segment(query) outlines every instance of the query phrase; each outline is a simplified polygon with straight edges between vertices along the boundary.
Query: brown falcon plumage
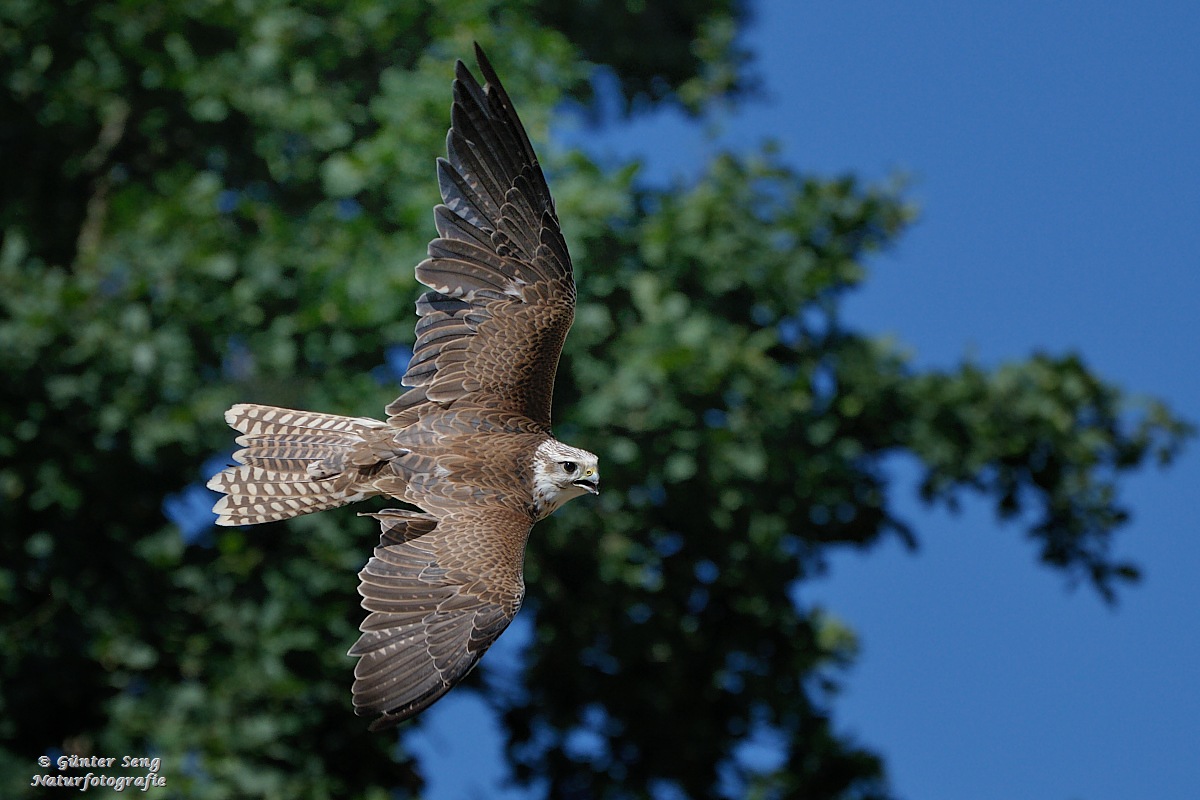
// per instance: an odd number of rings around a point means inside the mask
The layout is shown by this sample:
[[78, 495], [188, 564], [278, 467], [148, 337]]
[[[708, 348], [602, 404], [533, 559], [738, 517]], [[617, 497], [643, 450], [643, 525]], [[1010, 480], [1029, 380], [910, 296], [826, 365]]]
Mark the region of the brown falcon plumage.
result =
[[370, 727], [374, 730], [402, 721], [429, 706], [465, 676], [518, 612], [524, 595], [522, 571], [526, 539], [532, 524], [571, 498], [598, 491], [597, 456], [554, 440], [550, 432], [551, 395], [560, 351], [573, 318], [576, 290], [569, 256], [543, 172], [513, 105], [480, 48], [475, 48], [484, 86], [458, 61], [446, 160], [438, 158], [437, 171], [443, 203], [434, 209], [438, 237], [429, 244], [429, 258], [416, 267], [416, 277], [431, 289], [418, 300], [415, 351], [402, 382], [410, 388], [387, 408], [388, 422], [249, 404], [234, 405], [224, 417], [239, 432], [236, 465], [213, 477], [208, 486], [225, 494], [214, 507], [220, 525], [244, 525], [280, 520], [383, 494], [407, 502], [422, 511], [388, 509], [372, 514], [383, 528], [379, 547], [360, 574], [362, 605], [369, 613], [350, 655], [358, 656], [353, 693], [356, 714], [382, 714]]

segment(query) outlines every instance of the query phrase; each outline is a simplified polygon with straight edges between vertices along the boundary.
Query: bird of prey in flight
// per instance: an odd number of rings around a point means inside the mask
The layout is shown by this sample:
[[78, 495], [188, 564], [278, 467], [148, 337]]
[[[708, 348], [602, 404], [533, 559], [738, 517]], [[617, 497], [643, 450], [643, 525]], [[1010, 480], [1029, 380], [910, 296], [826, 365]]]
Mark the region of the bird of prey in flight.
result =
[[560, 352], [573, 319], [576, 294], [572, 266], [546, 180], [526, 132], [487, 58], [475, 45], [483, 86], [460, 60], [457, 64], [446, 159], [436, 161], [442, 203], [434, 208], [437, 233], [415, 275], [429, 290], [418, 299], [415, 352], [401, 383], [409, 389], [386, 408], [387, 421], [247, 404], [233, 405], [224, 418], [240, 435], [234, 465], [212, 478], [207, 486], [225, 495], [215, 505], [219, 525], [238, 526], [285, 519], [385, 494], [421, 510], [386, 509], [372, 514], [383, 528], [379, 546], [359, 576], [363, 607], [368, 611], [350, 655], [358, 657], [352, 694], [356, 714], [382, 714], [370, 727], [376, 731], [411, 717], [435, 702], [468, 673], [519, 611], [524, 595], [523, 560], [530, 527], [575, 496], [598, 493], [598, 456], [555, 440], [550, 429], [551, 396]]

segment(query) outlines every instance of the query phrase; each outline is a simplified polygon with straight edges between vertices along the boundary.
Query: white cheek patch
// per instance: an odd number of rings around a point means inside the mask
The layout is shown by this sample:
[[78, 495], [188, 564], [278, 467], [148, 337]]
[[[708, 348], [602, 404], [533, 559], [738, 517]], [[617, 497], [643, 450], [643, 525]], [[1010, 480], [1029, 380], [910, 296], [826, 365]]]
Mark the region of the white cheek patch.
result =
[[540, 459], [535, 460], [534, 471], [534, 490], [535, 494], [543, 498], [558, 491], [557, 486], [550, 472], [552, 462], [547, 462]]
[[557, 505], [558, 496], [560, 491], [552, 476], [551, 471], [555, 466], [553, 461], [549, 461], [543, 458], [534, 458], [533, 495], [534, 504], [540, 516], [550, 513]]

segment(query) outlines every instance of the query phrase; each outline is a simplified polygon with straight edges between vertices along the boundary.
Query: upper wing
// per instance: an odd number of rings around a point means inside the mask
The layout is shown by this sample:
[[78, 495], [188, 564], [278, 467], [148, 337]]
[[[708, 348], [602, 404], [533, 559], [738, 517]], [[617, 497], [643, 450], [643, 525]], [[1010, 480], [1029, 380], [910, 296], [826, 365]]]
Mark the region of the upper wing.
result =
[[439, 185], [444, 204], [434, 208], [438, 237], [429, 244], [429, 258], [416, 267], [417, 279], [432, 289], [418, 300], [415, 352], [401, 383], [412, 388], [386, 408], [392, 424], [403, 426], [418, 418], [432, 403], [442, 407], [462, 400], [523, 415], [548, 430], [553, 384], [560, 352], [573, 318], [576, 293], [570, 259], [546, 181], [525, 130], [489, 62], [477, 45], [475, 54], [486, 84], [483, 88], [462, 62], [457, 62], [451, 128], [447, 137], [448, 160], [438, 158]]
[[360, 626], [362, 634], [348, 654], [361, 657], [354, 672], [353, 701], [358, 715], [382, 714], [370, 727], [375, 731], [407, 719], [429, 706], [460, 681], [517, 614], [524, 595], [522, 572], [525, 542], [532, 523], [527, 516], [504, 508], [462, 507], [443, 517], [392, 509], [375, 514], [383, 528], [380, 545], [360, 574], [362, 606], [371, 612]]

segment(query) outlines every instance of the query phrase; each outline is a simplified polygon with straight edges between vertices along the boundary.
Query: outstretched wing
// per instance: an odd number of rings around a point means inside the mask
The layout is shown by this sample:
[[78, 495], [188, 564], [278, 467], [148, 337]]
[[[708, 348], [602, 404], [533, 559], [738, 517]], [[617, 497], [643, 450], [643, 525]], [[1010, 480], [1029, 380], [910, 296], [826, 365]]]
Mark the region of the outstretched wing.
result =
[[525, 543], [531, 524], [530, 517], [508, 509], [461, 506], [443, 517], [391, 509], [372, 515], [380, 520], [383, 531], [379, 548], [360, 573], [362, 604], [370, 613], [360, 627], [362, 635], [348, 653], [360, 658], [355, 670], [353, 701], [357, 715], [382, 714], [370, 727], [379, 730], [409, 718], [436, 701], [468, 673], [517, 613], [524, 596], [522, 572]]
[[431, 289], [418, 300], [415, 352], [401, 383], [412, 388], [386, 408], [393, 425], [406, 426], [431, 408], [466, 402], [520, 414], [549, 431], [551, 398], [558, 359], [573, 317], [576, 292], [570, 259], [545, 178], [531, 144], [506, 92], [477, 44], [476, 57], [486, 84], [482, 88], [464, 64], [457, 61], [451, 128], [447, 137], [447, 159], [438, 159], [438, 177], [443, 203], [434, 209], [439, 237], [429, 244], [429, 258], [416, 267], [416, 278]]

